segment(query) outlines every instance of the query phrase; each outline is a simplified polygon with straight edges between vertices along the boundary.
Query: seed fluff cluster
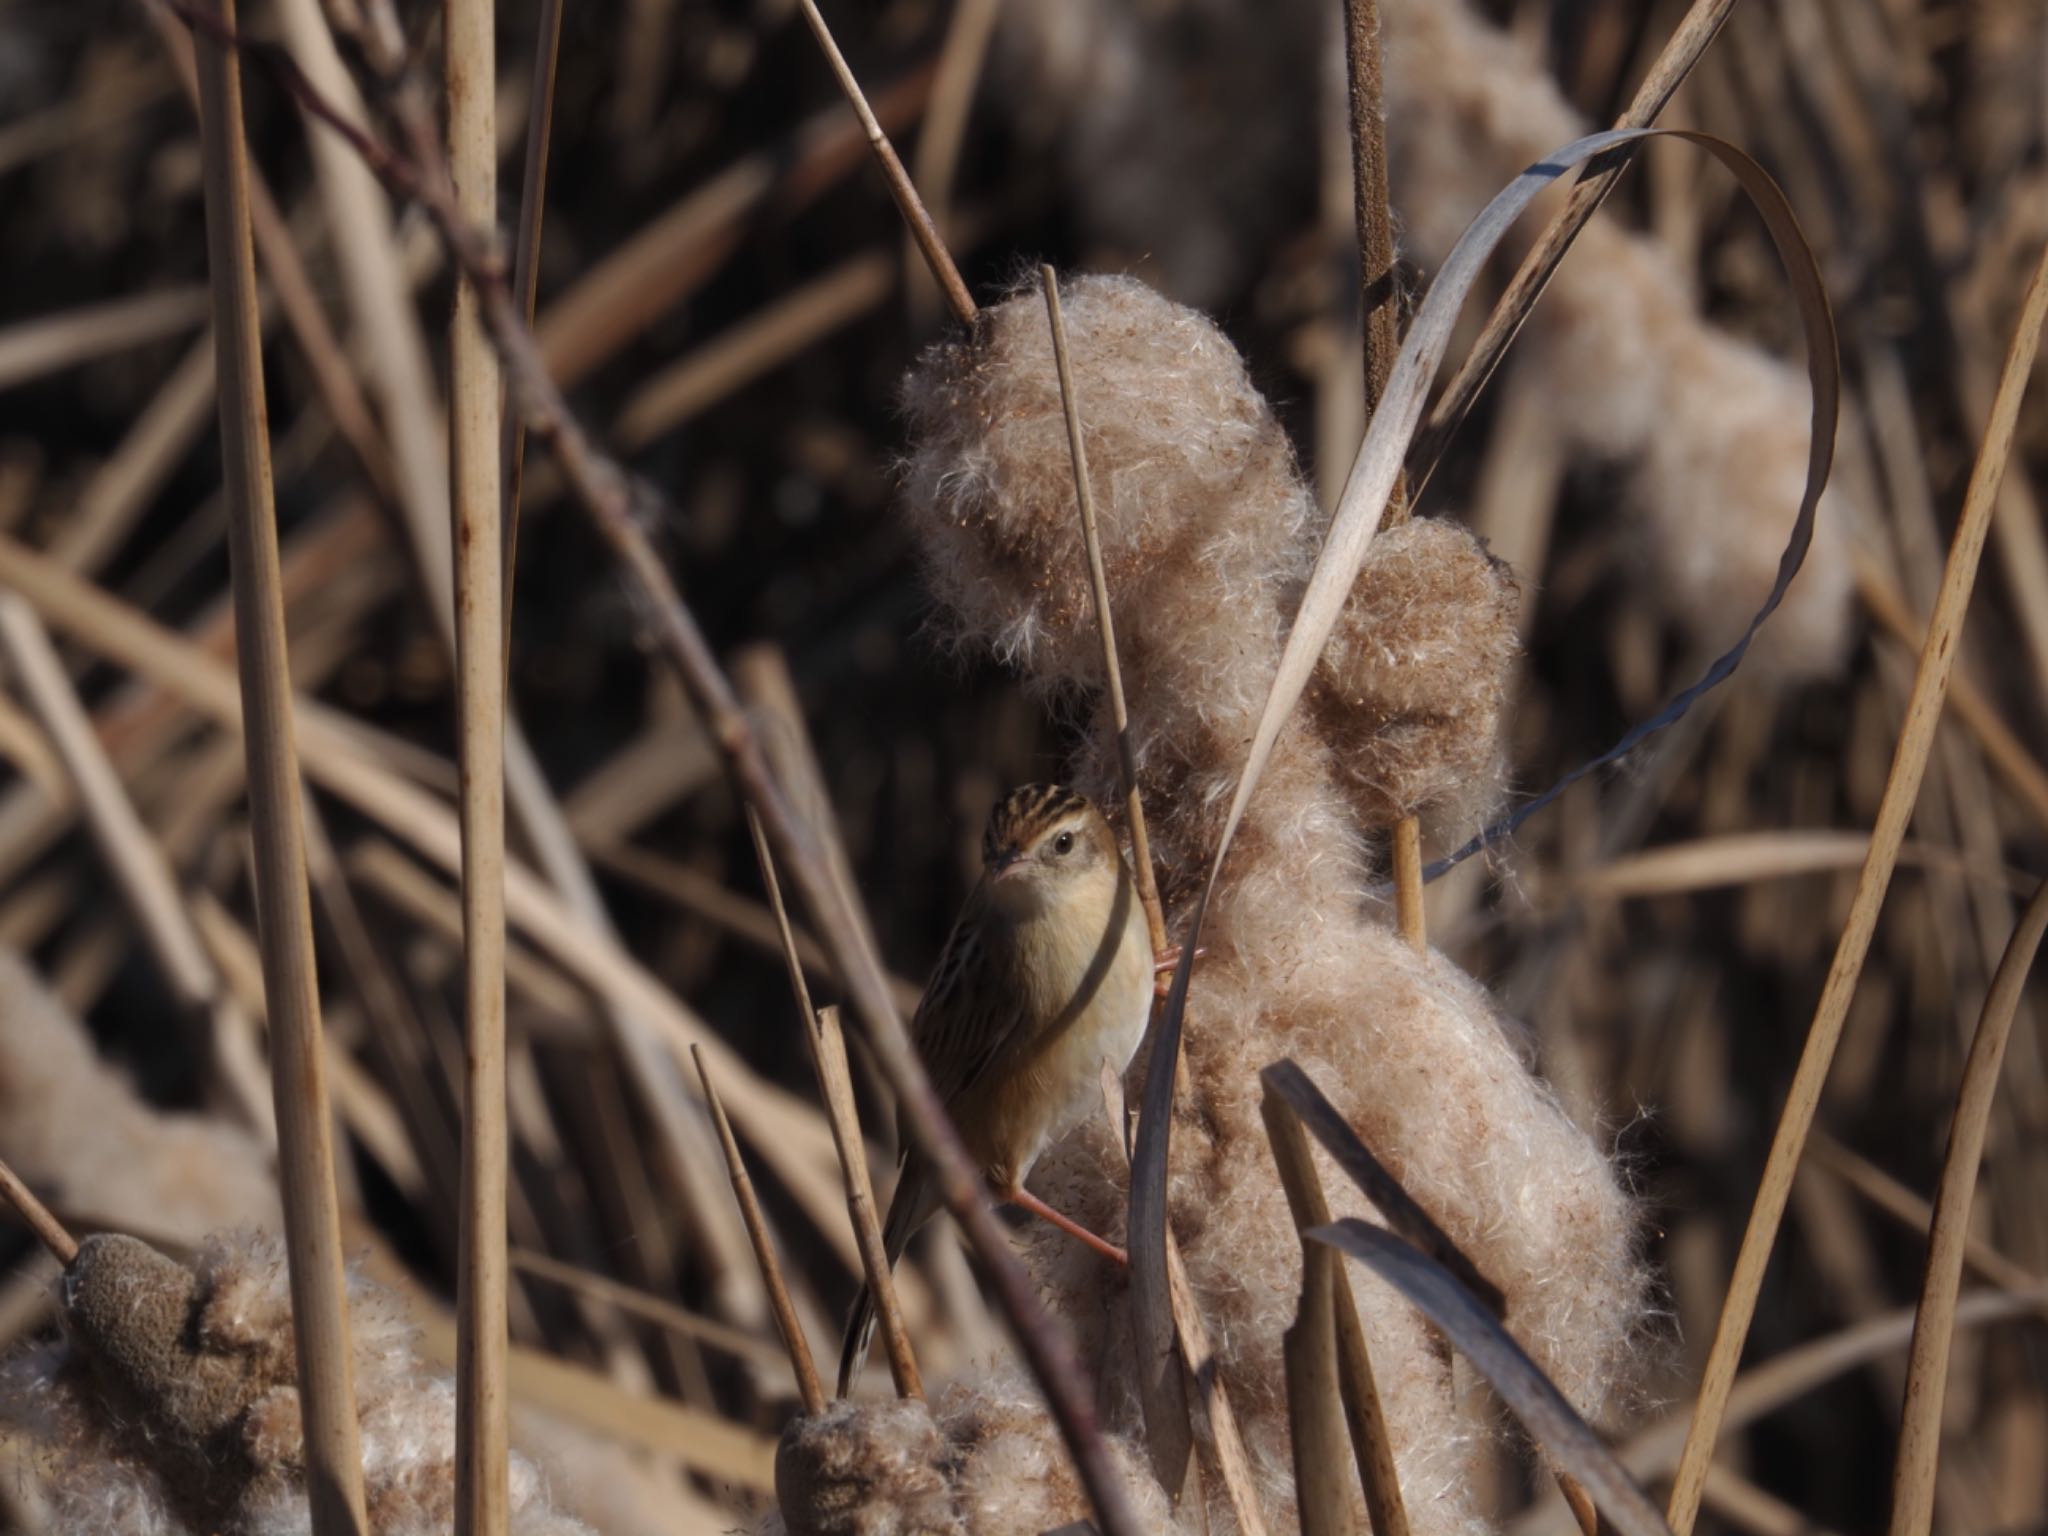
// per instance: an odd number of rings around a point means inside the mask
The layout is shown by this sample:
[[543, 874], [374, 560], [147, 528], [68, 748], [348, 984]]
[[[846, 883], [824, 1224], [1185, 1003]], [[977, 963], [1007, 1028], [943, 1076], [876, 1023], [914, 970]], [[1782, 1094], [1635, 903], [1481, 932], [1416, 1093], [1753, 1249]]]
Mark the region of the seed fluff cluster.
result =
[[[1365, 893], [1380, 832], [1398, 815], [1420, 811], [1456, 831], [1488, 809], [1514, 643], [1514, 585], [1467, 531], [1435, 520], [1410, 524], [1376, 538], [1307, 699], [1288, 726], [1227, 862], [1190, 999], [1170, 1173], [1172, 1222], [1273, 1522], [1294, 1520], [1280, 1344], [1299, 1297], [1298, 1244], [1259, 1118], [1259, 1068], [1291, 1055], [1509, 1298], [1508, 1324], [1574, 1401], [1597, 1420], [1626, 1388], [1646, 1300], [1631, 1204], [1605, 1154], [1534, 1074], [1526, 1040], [1477, 984], [1439, 956], [1413, 953]], [[1072, 280], [1062, 291], [1140, 779], [1170, 918], [1195, 894], [1324, 527], [1282, 430], [1228, 342], [1207, 319], [1126, 278]], [[1035, 290], [985, 311], [973, 334], [931, 351], [905, 386], [912, 439], [902, 498], [950, 639], [995, 652], [1038, 688], [1067, 701], [1099, 697], [1100, 657], [1046, 314]], [[1473, 1451], [1492, 1430], [1459, 1413], [1445, 1355], [1413, 1311], [1372, 1279], [1354, 1275], [1415, 1529], [1432, 1534], [1483, 1529], [1471, 1489]], [[943, 1451], [927, 1457], [956, 1493], [988, 1481], [982, 1462], [1030, 1443], [1042, 1488], [1073, 1486], [1051, 1423], [1006, 1370], [958, 1379], [936, 1406]], [[1140, 1430], [1124, 1280], [1056, 1234], [1031, 1231], [1027, 1258], [1099, 1373], [1111, 1425], [1134, 1446]], [[1106, 1122], [1088, 1125], [1046, 1153], [1031, 1183], [1052, 1204], [1113, 1238], [1125, 1222], [1128, 1173]], [[1099, 706], [1070, 777], [1103, 806], [1122, 803], [1110, 735]], [[955, 1506], [975, 1536], [1042, 1528], [962, 1498]], [[1324, 1180], [1341, 1215], [1371, 1212], [1328, 1166]], [[1234, 1524], [1214, 1477], [1206, 1481], [1212, 1530]], [[997, 1399], [1009, 1428], [993, 1442], [981, 1432]]]

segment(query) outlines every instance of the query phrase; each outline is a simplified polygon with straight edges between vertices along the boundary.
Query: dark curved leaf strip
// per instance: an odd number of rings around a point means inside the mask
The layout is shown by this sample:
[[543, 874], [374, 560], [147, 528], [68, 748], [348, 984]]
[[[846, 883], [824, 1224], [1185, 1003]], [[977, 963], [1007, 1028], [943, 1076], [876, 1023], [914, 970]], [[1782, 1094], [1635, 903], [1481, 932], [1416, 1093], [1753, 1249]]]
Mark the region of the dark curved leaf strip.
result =
[[1392, 1232], [1357, 1219], [1346, 1219], [1303, 1233], [1365, 1264], [1427, 1316], [1498, 1392], [1546, 1454], [1581, 1483], [1600, 1510], [1601, 1524], [1627, 1536], [1672, 1536], [1664, 1517], [1630, 1477], [1618, 1459], [1490, 1311], [1445, 1268]]
[[1480, 832], [1465, 845], [1424, 869], [1427, 882], [1512, 834], [1581, 779], [1625, 757], [1650, 736], [1678, 722], [1699, 699], [1734, 673], [1763, 624], [1779, 606], [1810, 549], [1818, 503], [1830, 475], [1839, 408], [1840, 374], [1835, 327], [1818, 267], [1786, 199], [1761, 166], [1730, 144], [1708, 135], [1678, 130], [1664, 130], [1708, 149], [1734, 172], [1762, 216], [1797, 298], [1803, 323], [1812, 396], [1810, 451], [1805, 487], [1770, 591], [1732, 647], [1714, 660], [1699, 680], [1676, 695], [1655, 715], [1631, 728], [1610, 749], [1571, 770], [1539, 795]]
[[[1457, 316], [1490, 255], [1518, 216], [1557, 179], [1602, 152], [1653, 136], [1674, 136], [1703, 146], [1729, 166], [1761, 212], [1791, 275], [1806, 325], [1814, 400], [1814, 430], [1806, 491], [1774, 592], [1737, 646], [1668, 716], [1634, 733], [1606, 761], [1682, 714], [1696, 696], [1729, 673], [1799, 567], [1811, 537], [1813, 511], [1831, 463], [1840, 381], [1833, 326], [1813, 258], [1781, 192], [1754, 160], [1720, 139], [1687, 130], [1609, 130], [1579, 139], [1523, 172], [1474, 219], [1448, 255], [1414, 316], [1358, 453], [1292, 626], [1202, 891], [1184, 924], [1183, 956], [1152, 1038], [1132, 1169], [1129, 1230], [1134, 1336], [1139, 1358], [1155, 1370], [1179, 1369], [1169, 1302], [1165, 1249], [1166, 1193], [1171, 1114], [1190, 970], [1211, 895], [1247, 805], [1343, 607], [1415, 435], [1429, 386], [1448, 349]], [[1435, 872], [1487, 845], [1485, 835]], [[1534, 814], [1554, 793], [1517, 815]]]
[[1295, 1062], [1287, 1058], [1263, 1068], [1260, 1079], [1292, 1109], [1305, 1128], [1369, 1198], [1393, 1230], [1445, 1268], [1497, 1316], [1505, 1315], [1505, 1296], [1457, 1246], [1391, 1172], [1384, 1167], [1317, 1086]]

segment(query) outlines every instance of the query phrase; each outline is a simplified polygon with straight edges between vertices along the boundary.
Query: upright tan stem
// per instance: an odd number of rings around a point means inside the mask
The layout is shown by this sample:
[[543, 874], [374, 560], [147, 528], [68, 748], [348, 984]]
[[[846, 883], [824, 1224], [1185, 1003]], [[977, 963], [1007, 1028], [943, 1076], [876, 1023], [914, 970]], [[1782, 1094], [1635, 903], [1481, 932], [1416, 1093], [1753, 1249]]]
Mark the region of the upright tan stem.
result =
[[[503, 532], [501, 489], [501, 378], [473, 281], [460, 276], [451, 325], [450, 479], [460, 748], [465, 1062], [458, 1253], [456, 1528], [457, 1536], [503, 1536], [509, 1522], [507, 1357], [508, 1335], [507, 1184], [508, 1154], [505, 1042]], [[494, 228], [496, 213], [494, 18], [490, 0], [446, 0], [444, 15], [449, 160], [461, 214], [475, 227]]]
[[[368, 1536], [353, 1383], [353, 1370], [302, 827], [278, 542], [273, 506], [238, 56], [211, 36], [197, 40], [209, 271], [215, 298], [221, 433], [237, 651], [244, 719], [262, 964], [270, 1032], [273, 1086], [312, 1529], [316, 1536]], [[232, 28], [234, 0], [218, 0], [217, 17]]]

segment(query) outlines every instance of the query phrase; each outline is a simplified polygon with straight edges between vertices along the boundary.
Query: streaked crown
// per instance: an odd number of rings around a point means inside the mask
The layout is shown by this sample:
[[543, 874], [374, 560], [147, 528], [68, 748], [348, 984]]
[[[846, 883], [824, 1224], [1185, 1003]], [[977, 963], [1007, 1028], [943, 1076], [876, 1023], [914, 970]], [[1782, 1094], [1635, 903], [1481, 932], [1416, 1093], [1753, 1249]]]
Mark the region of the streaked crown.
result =
[[991, 867], [1031, 849], [1053, 829], [1064, 824], [1103, 823], [1105, 835], [1108, 829], [1091, 801], [1073, 789], [1057, 784], [1028, 784], [1014, 790], [994, 807], [987, 824], [982, 847], [984, 863]]

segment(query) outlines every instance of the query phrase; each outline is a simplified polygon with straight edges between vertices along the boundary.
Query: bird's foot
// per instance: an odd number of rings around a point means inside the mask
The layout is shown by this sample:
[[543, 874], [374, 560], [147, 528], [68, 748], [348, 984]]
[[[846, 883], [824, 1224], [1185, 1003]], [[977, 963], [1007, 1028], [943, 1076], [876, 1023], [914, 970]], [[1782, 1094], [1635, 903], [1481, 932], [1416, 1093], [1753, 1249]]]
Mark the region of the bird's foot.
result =
[[1001, 1199], [1045, 1220], [1050, 1224], [1081, 1242], [1103, 1257], [1120, 1266], [1128, 1266], [1129, 1260], [1126, 1252], [1053, 1208], [1021, 1186], [1002, 1193]]
[[[1155, 953], [1155, 995], [1163, 999], [1170, 993], [1173, 972], [1177, 969], [1183, 955], [1183, 945], [1170, 944]], [[1206, 956], [1206, 949], [1197, 947], [1194, 958], [1198, 961]]]

